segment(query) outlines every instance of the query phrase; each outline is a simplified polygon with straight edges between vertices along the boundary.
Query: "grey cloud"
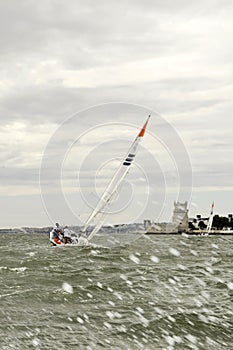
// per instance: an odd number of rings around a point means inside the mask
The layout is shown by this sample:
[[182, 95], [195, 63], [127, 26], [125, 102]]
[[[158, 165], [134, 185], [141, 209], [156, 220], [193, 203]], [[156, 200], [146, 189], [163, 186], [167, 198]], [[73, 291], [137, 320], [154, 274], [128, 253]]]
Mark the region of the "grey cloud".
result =
[[[185, 1], [147, 1], [147, 5], [140, 1], [127, 1], [123, 3], [117, 3], [113, 1], [102, 1], [101, 5], [93, 1], [71, 1], [67, 4], [62, 1], [42, 1], [38, 2], [25, 0], [20, 2], [20, 7], [16, 1], [1, 2], [1, 28], [5, 35], [1, 37], [0, 48], [3, 60], [7, 58], [14, 62], [20, 62], [24, 63], [42, 61], [49, 58], [58, 60], [65, 66], [77, 69], [117, 63], [141, 58], [165, 55], [171, 55], [180, 50], [185, 51], [198, 48], [199, 36], [188, 33], [177, 34], [176, 31], [164, 32], [158, 23], [161, 13], [172, 16], [171, 29], [176, 27], [179, 21], [188, 21], [194, 17], [208, 14], [218, 8], [217, 4], [212, 1], [196, 1], [192, 4]], [[224, 1], [220, 7], [226, 9], [232, 2]]]
[[[83, 88], [66, 88], [58, 84], [58, 86], [28, 86], [16, 91], [9, 92], [6, 96], [2, 96], [0, 111], [0, 116], [1, 120], [15, 120], [19, 119], [26, 120], [30, 123], [51, 122], [61, 122], [70, 115], [77, 112], [82, 109], [96, 104], [107, 103], [114, 100], [124, 102], [129, 102], [150, 106], [155, 109], [164, 114], [176, 111], [176, 114], [185, 112], [189, 113], [204, 107], [208, 107], [214, 109], [215, 105], [229, 101], [223, 97], [215, 98], [210, 98], [207, 92], [212, 85], [217, 83], [215, 80], [207, 79], [200, 77], [191, 81], [182, 79], [173, 81], [168, 80], [164, 80], [146, 84], [128, 85], [113, 87]], [[184, 94], [188, 91], [203, 91], [203, 97], [196, 97], [191, 95], [187, 98], [177, 97], [173, 98], [173, 92], [177, 94], [177, 91]]]
[[14, 120], [21, 119], [26, 120], [30, 123], [51, 122], [58, 122], [63, 120], [82, 103], [82, 95], [73, 89], [68, 89], [56, 87], [51, 88], [47, 87], [39, 87], [31, 86], [11, 93], [2, 99], [1, 110], [1, 119]]
[[202, 187], [204, 191], [205, 187], [214, 187], [219, 188], [220, 191], [222, 187], [228, 188], [227, 187], [231, 190], [233, 186], [232, 171], [232, 169], [228, 169], [224, 170], [223, 169], [219, 170], [219, 168], [212, 169], [212, 167], [209, 167], [209, 171], [207, 170], [202, 169], [194, 174], [194, 176], [193, 183], [194, 187]]
[[11, 0], [7, 2], [1, 2], [0, 7], [0, 24], [1, 32], [5, 34], [1, 36], [0, 45], [0, 52], [5, 55], [1, 57], [5, 59], [7, 55], [11, 56], [12, 54], [12, 59], [17, 60], [17, 57], [13, 56], [17, 51], [19, 54], [23, 52], [32, 52], [33, 48], [37, 48], [40, 46], [42, 46], [45, 41], [45, 21], [42, 20], [42, 15], [39, 10], [38, 2], [36, 2], [25, 0], [21, 1], [20, 4], [16, 1]]
[[[96, 104], [118, 101], [146, 106], [148, 110], [155, 109], [160, 113], [168, 117], [172, 127], [177, 127], [181, 135], [187, 136], [189, 150], [192, 158], [195, 184], [203, 188], [210, 185], [223, 186], [232, 186], [232, 168], [230, 164], [232, 141], [227, 130], [231, 130], [232, 118], [232, 99], [230, 95], [232, 80], [231, 69], [233, 49], [231, 44], [232, 30], [231, 24], [233, 5], [232, 1], [200, 0], [189, 2], [185, 0], [127, 0], [123, 2], [104, 0], [100, 3], [95, 1], [52, 1], [48, 0], [36, 1], [23, 0], [19, 2], [10, 0], [0, 3], [0, 28], [2, 34], [0, 40], [0, 52], [1, 56], [0, 115], [2, 126], [18, 121], [23, 121], [26, 132], [41, 144], [40, 134], [44, 132], [42, 125], [61, 125], [66, 118], [72, 114]], [[167, 66], [164, 66], [164, 79], [159, 78], [152, 82], [112, 84], [110, 75], [108, 86], [94, 87], [96, 82], [89, 88], [66, 88], [61, 76], [56, 76], [56, 69], [49, 82], [41, 83], [34, 80], [34, 71], [39, 72], [44, 62], [57, 62], [59, 69], [85, 70], [98, 67], [116, 66], [120, 63], [139, 61], [145, 59], [156, 59], [160, 57], [167, 59]], [[24, 160], [40, 153], [44, 145], [14, 143], [6, 145], [1, 139], [2, 145], [0, 151], [1, 164], [7, 167], [1, 169], [1, 178], [4, 184], [37, 186], [38, 170], [29, 162], [25, 165]], [[129, 121], [139, 120], [144, 114], [145, 109], [131, 119], [130, 112], [110, 105], [104, 112], [100, 108], [97, 114], [91, 114], [91, 120], [86, 119], [80, 120], [80, 128], [84, 130], [93, 124], [115, 119], [122, 123], [130, 116]], [[53, 142], [50, 155], [57, 156], [62, 149], [75, 139], [76, 126], [70, 122]], [[57, 175], [52, 160], [44, 172], [45, 186], [58, 186]], [[184, 74], [180, 79], [169, 77], [169, 64], [183, 65], [178, 59], [183, 56], [188, 57], [185, 61]], [[151, 124], [151, 128], [168, 142], [170, 149], [176, 149], [177, 144], [170, 142], [166, 127], [160, 121]], [[162, 184], [162, 179], [159, 175], [159, 169], [148, 170], [148, 176], [154, 188]], [[75, 172], [68, 169], [65, 174], [68, 182], [73, 180]], [[228, 87], [228, 95], [224, 92], [212, 94], [213, 90], [219, 91], [220, 87]], [[183, 184], [188, 186], [190, 179], [184, 170]], [[149, 161], [144, 163], [140, 154], [138, 160], [147, 169]], [[85, 174], [89, 182], [91, 166]], [[49, 73], [50, 65], [45, 66], [44, 74]], [[202, 29], [198, 28], [199, 20], [204, 24]], [[218, 132], [226, 130], [225, 136]], [[181, 165], [183, 160], [177, 155]], [[172, 178], [167, 175], [172, 186]], [[210, 68], [206, 74], [205, 67]]]
[[14, 186], [21, 185], [34, 185], [38, 186], [39, 184], [39, 172], [38, 168], [34, 168], [29, 169], [14, 167], [2, 167], [1, 169], [1, 173], [0, 177], [1, 181], [1, 185], [11, 185], [13, 184]]

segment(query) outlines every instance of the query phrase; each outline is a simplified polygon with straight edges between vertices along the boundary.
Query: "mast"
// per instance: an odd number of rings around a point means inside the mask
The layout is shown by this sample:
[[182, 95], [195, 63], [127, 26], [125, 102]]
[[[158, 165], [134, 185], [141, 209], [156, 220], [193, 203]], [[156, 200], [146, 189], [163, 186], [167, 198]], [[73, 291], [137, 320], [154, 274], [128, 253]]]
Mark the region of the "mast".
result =
[[100, 215], [98, 222], [86, 239], [90, 240], [95, 233], [97, 233], [103, 224], [103, 217], [105, 213], [104, 210], [110, 203], [114, 196], [118, 190], [121, 183], [124, 179], [128, 172], [135, 158], [138, 148], [140, 141], [144, 135], [146, 130], [147, 125], [150, 117], [150, 114], [145, 123], [133, 142], [125, 156], [122, 160], [120, 165], [109, 184], [103, 193], [98, 203], [85, 223], [84, 232], [86, 232], [88, 227], [93, 220], [99, 215]]

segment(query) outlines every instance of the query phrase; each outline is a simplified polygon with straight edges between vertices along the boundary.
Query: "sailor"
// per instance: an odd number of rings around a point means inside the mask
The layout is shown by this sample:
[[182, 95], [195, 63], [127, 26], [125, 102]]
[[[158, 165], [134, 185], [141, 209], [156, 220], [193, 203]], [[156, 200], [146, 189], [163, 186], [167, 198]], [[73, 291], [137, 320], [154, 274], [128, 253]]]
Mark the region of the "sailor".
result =
[[65, 244], [70, 243], [72, 243], [71, 237], [71, 233], [69, 229], [68, 230], [68, 226], [65, 226], [64, 229], [64, 234], [63, 232], [64, 236], [64, 242]]
[[53, 230], [57, 232], [61, 232], [62, 231], [62, 227], [60, 226], [58, 222], [56, 222], [53, 228]]
[[60, 244], [63, 238], [63, 230], [61, 226], [60, 227], [59, 223], [55, 223], [55, 224], [51, 232], [53, 240], [58, 244]]

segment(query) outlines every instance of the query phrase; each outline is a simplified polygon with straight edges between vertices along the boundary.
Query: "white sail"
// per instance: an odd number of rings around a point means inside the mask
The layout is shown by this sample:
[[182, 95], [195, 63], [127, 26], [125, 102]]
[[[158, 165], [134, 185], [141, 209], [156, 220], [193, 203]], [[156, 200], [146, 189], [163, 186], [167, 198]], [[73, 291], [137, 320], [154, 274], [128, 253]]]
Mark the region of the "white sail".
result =
[[213, 201], [211, 208], [211, 210], [207, 226], [207, 233], [209, 234], [210, 231], [212, 227], [213, 219], [213, 213], [214, 203]]
[[[92, 212], [85, 224], [84, 231], [86, 234], [88, 241], [93, 237], [95, 233], [97, 233], [103, 224], [106, 208], [110, 204], [118, 190], [120, 185], [124, 179], [128, 172], [135, 158], [141, 138], [144, 136], [145, 132], [150, 116], [149, 116], [146, 122], [129, 149], [112, 179], [102, 195], [97, 205]], [[86, 232], [88, 227], [96, 218], [98, 221], [94, 227], [90, 232]]]

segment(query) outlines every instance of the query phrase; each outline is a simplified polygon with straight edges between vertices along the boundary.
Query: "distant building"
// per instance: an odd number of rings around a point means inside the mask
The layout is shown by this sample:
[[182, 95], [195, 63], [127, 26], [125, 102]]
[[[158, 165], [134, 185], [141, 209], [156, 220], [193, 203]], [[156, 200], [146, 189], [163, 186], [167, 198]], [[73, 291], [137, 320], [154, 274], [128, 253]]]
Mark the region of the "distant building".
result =
[[177, 227], [178, 231], [188, 231], [189, 224], [188, 215], [188, 202], [186, 201], [183, 203], [176, 201], [178, 202], [174, 202], [174, 207], [172, 221], [173, 225], [174, 225]]
[[[210, 217], [204, 217], [200, 214], [197, 214], [196, 217], [188, 218], [188, 202], [186, 201], [182, 203], [178, 201], [175, 201], [173, 211], [172, 222], [163, 222], [157, 223], [150, 220], [144, 220], [144, 228], [147, 234], [161, 234], [165, 233], [176, 234], [184, 232], [187, 232], [191, 234], [199, 234], [207, 231], [210, 220], [212, 214], [212, 212], [210, 213]], [[220, 219], [228, 219], [224, 225], [223, 229], [217, 229], [211, 225], [212, 231], [215, 234], [233, 234], [233, 214], [228, 214], [228, 217], [220, 217]], [[213, 210], [213, 204], [212, 207]]]
[[187, 232], [189, 227], [188, 216], [188, 205], [187, 201], [183, 203], [176, 201], [178, 202], [174, 202], [174, 207], [172, 221], [171, 223], [161, 222], [163, 223], [156, 223], [152, 222], [149, 220], [144, 220], [144, 226], [147, 233], [170, 233]]
[[152, 224], [151, 220], [147, 219], [145, 220], [144, 221], [144, 226], [145, 230], [146, 230], [152, 226]]

